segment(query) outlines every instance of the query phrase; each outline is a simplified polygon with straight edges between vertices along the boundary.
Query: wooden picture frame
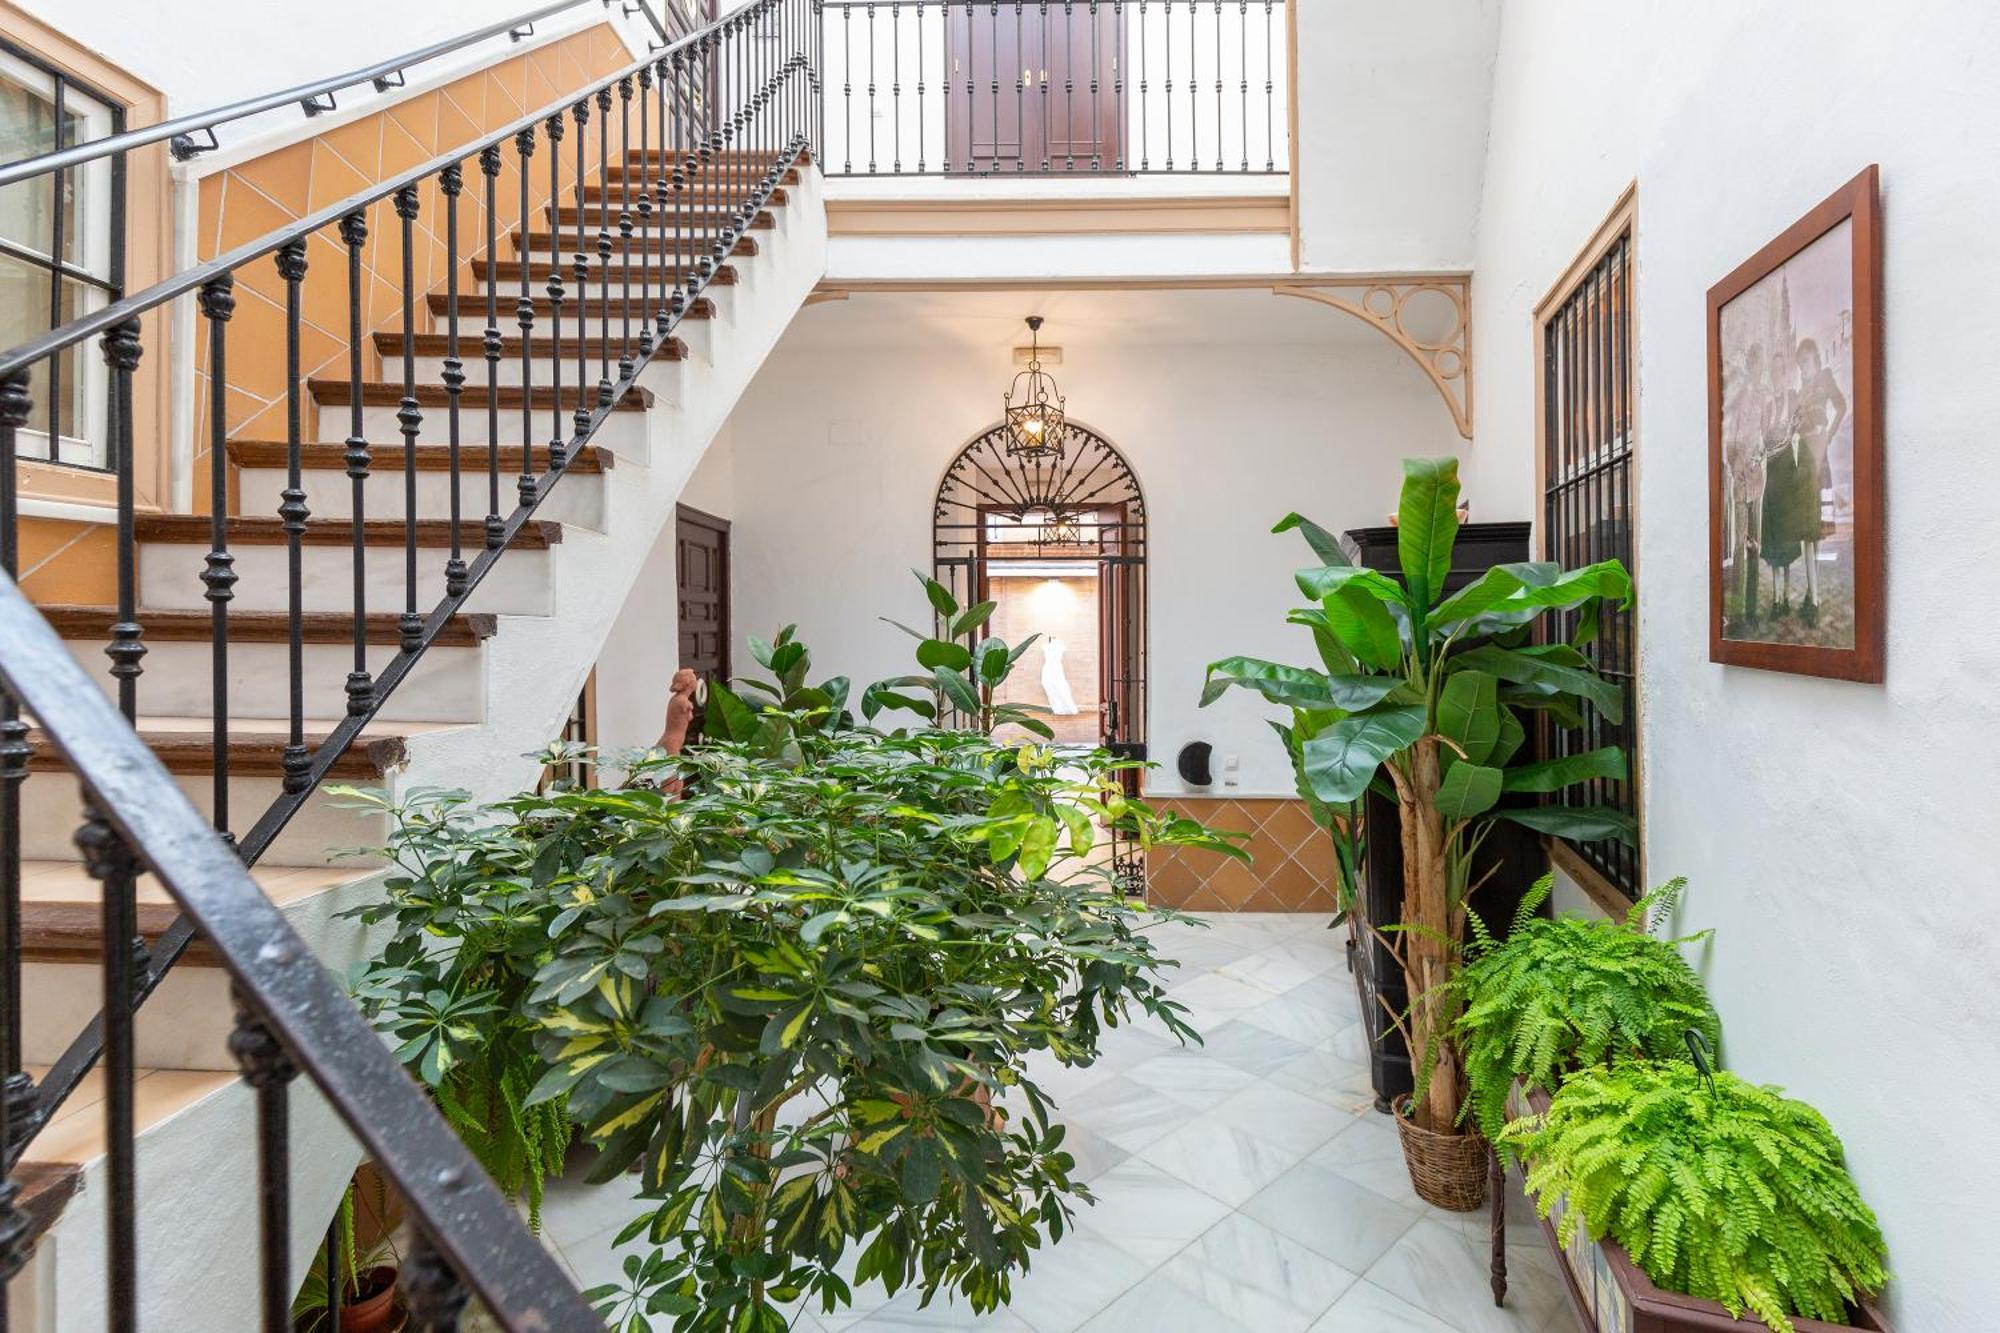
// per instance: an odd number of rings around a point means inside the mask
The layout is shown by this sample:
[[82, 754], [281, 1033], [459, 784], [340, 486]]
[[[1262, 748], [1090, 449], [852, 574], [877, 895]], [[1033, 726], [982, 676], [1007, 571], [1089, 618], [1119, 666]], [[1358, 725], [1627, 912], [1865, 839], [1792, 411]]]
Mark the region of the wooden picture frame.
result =
[[[1883, 679], [1885, 551], [1881, 395], [1881, 248], [1878, 167], [1871, 164], [1709, 290], [1707, 314], [1710, 481], [1710, 661], [1877, 684]], [[1844, 289], [1836, 250], [1845, 250]]]

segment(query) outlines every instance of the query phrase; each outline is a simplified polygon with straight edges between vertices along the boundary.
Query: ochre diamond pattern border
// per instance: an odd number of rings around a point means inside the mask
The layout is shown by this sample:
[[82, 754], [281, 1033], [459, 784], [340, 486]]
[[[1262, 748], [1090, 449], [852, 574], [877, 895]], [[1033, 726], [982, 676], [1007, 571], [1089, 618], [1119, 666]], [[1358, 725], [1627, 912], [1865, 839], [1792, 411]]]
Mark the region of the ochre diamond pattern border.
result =
[[1249, 865], [1215, 853], [1176, 847], [1154, 849], [1148, 853], [1148, 900], [1156, 905], [1188, 910], [1250, 912], [1334, 912], [1337, 908], [1334, 853], [1327, 836], [1313, 822], [1302, 801], [1294, 798], [1230, 798], [1173, 796], [1150, 798], [1155, 807], [1187, 816], [1215, 829], [1249, 834], [1245, 846], [1252, 858]]

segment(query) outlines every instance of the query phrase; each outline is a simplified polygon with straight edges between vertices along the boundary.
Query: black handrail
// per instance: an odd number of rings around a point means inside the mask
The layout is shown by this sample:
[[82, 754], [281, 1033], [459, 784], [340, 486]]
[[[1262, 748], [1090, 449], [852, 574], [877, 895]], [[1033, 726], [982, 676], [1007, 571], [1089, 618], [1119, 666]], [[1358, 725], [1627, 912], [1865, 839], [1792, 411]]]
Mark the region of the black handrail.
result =
[[[255, 863], [446, 627], [661, 354], [679, 354], [674, 334], [684, 318], [707, 314], [710, 286], [734, 280], [730, 265], [794, 171], [814, 156], [820, 112], [816, 0], [752, 0], [724, 17], [496, 131], [0, 356], [0, 576], [19, 577], [17, 436], [31, 414], [35, 366], [96, 339], [109, 369], [107, 439], [117, 466], [116, 606], [107, 610], [111, 678], [131, 746], [146, 749], [136, 731], [150, 611], [140, 606], [134, 466], [134, 382], [141, 360], [142, 315], [191, 295], [208, 354], [209, 548], [197, 575], [207, 605], [213, 702], [208, 732], [216, 797], [210, 853]], [[50, 737], [85, 787], [84, 868], [101, 884], [103, 1008], [37, 1084], [21, 1067], [21, 789], [37, 765], [29, 716], [49, 727], [35, 701], [0, 688], [0, 1054], [0, 1282], [18, 1268], [23, 1234], [7, 1174], [93, 1065], [105, 1066], [110, 1317], [121, 1330], [135, 1324], [136, 1230], [133, 1113], [135, 1012], [208, 920], [181, 899], [174, 875], [160, 878], [185, 911], [150, 945], [140, 937], [134, 881], [154, 850], [124, 838], [126, 786], [100, 779], [62, 734]], [[231, 551], [229, 353], [237, 271], [274, 262], [284, 320], [284, 488], [275, 512], [285, 558], [283, 627], [289, 692], [278, 795], [239, 839], [230, 816], [232, 611], [240, 554]], [[311, 240], [317, 233], [346, 258], [350, 429], [340, 461], [352, 486], [353, 519], [312, 525], [304, 486], [306, 377], [301, 358]], [[306, 736], [304, 553], [309, 533], [351, 548], [353, 668], [345, 677], [343, 715], [323, 739]], [[362, 268], [371, 253], [378, 273], [400, 272], [400, 393], [394, 400], [403, 480], [403, 519], [367, 520], [366, 486], [378, 450], [364, 429], [361, 342], [367, 332], [395, 336], [380, 310], [363, 318]], [[283, 1061], [282, 996], [249, 989], [238, 1057], [260, 1096], [260, 1132], [283, 1160], [283, 1104], [261, 1099]], [[419, 553], [418, 470], [427, 403], [450, 432], [438, 455], [446, 464], [450, 511], [440, 598]], [[415, 325], [417, 222], [427, 209], [444, 250], [443, 370], [420, 386]], [[472, 247], [459, 224], [464, 194], [484, 212], [484, 327], [464, 331], [485, 381], [468, 383], [457, 276]], [[391, 543], [406, 557], [392, 656], [372, 673], [370, 599]], [[415, 1328], [445, 1327], [452, 1287], [449, 1262], [405, 1264]], [[282, 1248], [265, 1245], [267, 1328], [284, 1329]], [[518, 424], [518, 480], [502, 485], [502, 396], [508, 433]], [[529, 169], [546, 161], [548, 231], [539, 230]], [[486, 439], [467, 467], [460, 425], [484, 420]], [[0, 657], [42, 651], [31, 637], [0, 635]], [[337, 327], [336, 298], [320, 287], [313, 318]], [[518, 225], [517, 260], [502, 260], [498, 240]], [[545, 445], [533, 441], [543, 404], [551, 406]], [[518, 354], [516, 388], [501, 385], [503, 365]], [[510, 164], [519, 206], [497, 188]], [[511, 341], [499, 325], [505, 307], [520, 330]], [[260, 1039], [260, 1011], [282, 1030]], [[575, 381], [564, 387], [565, 354], [574, 356]], [[486, 514], [460, 520], [467, 497]], [[530, 289], [546, 276], [546, 305]]]
[[[290, 1245], [289, 1180], [266, 1129], [284, 1116], [288, 1083], [300, 1071], [313, 1081], [405, 1199], [425, 1234], [508, 1328], [596, 1330], [602, 1326], [557, 1262], [537, 1240], [307, 945], [181, 791], [161, 763], [73, 658], [50, 625], [10, 578], [0, 574], [0, 680], [37, 721], [91, 791], [90, 847], [120, 864], [117, 874], [133, 876], [141, 863], [166, 887], [231, 975], [239, 1007], [231, 1043], [260, 1099], [260, 1223], [266, 1263]], [[274, 1296], [288, 1309], [293, 1293], [282, 1279]]]
[[[366, 82], [380, 93], [398, 86], [406, 70], [504, 34], [517, 42], [532, 34], [533, 23], [594, 2], [608, 7], [612, 0], [559, 0], [526, 13], [377, 62], [367, 67], [140, 128], [0, 167], [0, 188], [56, 171], [69, 170], [99, 159], [167, 140], [174, 158], [184, 160], [219, 147], [212, 131], [222, 125], [294, 104], [309, 117], [336, 109], [331, 99], [338, 93]], [[625, 8], [643, 14], [664, 42], [673, 37], [646, 1]], [[208, 143], [197, 142], [195, 134], [208, 134]]]

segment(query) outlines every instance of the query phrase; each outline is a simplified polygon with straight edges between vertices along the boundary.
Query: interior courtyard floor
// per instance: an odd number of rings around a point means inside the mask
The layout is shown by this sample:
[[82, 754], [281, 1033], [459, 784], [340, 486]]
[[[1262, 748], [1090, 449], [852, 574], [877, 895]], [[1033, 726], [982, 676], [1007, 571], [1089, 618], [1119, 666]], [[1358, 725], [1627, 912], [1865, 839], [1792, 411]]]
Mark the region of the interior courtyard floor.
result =
[[[969, 1328], [1017, 1333], [1570, 1333], [1575, 1327], [1557, 1271], [1517, 1187], [1510, 1190], [1509, 1295], [1497, 1309], [1488, 1290], [1488, 1214], [1457, 1214], [1427, 1206], [1411, 1192], [1393, 1124], [1373, 1109], [1355, 991], [1343, 959], [1344, 932], [1328, 929], [1325, 915], [1203, 915], [1204, 926], [1156, 925], [1160, 952], [1181, 961], [1170, 987], [1206, 1042], [1183, 1047], [1146, 1022], [1111, 1033], [1099, 1064], [1074, 1071], [1043, 1063], [1037, 1072], [1068, 1127], [1065, 1144], [1098, 1202], [1079, 1206], [1077, 1228], [1015, 1281], [1012, 1306], [980, 1317], [941, 1296], [924, 1310], [909, 1291], [890, 1299], [873, 1283], [837, 1314], [798, 1311], [792, 1327], [807, 1333]], [[578, 1174], [552, 1185], [544, 1209], [544, 1237], [585, 1288], [618, 1279], [617, 1231], [636, 1214], [631, 1183], [586, 1187]]]

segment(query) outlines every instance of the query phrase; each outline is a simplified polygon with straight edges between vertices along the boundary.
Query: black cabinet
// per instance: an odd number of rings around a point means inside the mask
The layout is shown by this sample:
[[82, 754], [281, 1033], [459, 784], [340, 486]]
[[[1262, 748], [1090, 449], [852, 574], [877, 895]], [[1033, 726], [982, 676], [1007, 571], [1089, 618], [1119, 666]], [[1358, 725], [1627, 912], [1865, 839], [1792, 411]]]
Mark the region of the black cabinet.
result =
[[[1409, 1005], [1403, 977], [1383, 944], [1366, 934], [1351, 959], [1369, 1041], [1371, 1076], [1378, 1110], [1387, 1112], [1393, 1099], [1414, 1089], [1411, 1059], [1406, 1043], [1394, 1028], [1385, 1004], [1399, 1014]], [[1486, 838], [1471, 869], [1474, 882], [1491, 872], [1474, 896], [1472, 906], [1497, 935], [1503, 935], [1524, 894], [1546, 870], [1547, 857], [1535, 834], [1514, 824], [1499, 823]], [[1364, 819], [1367, 843], [1361, 907], [1365, 919], [1381, 926], [1400, 919], [1403, 870], [1396, 803], [1372, 792], [1365, 798]], [[1530, 524], [1526, 522], [1464, 524], [1456, 543], [1445, 591], [1456, 591], [1492, 565], [1529, 560]], [[1394, 526], [1353, 529], [1343, 534], [1341, 544], [1350, 561], [1400, 578]]]

